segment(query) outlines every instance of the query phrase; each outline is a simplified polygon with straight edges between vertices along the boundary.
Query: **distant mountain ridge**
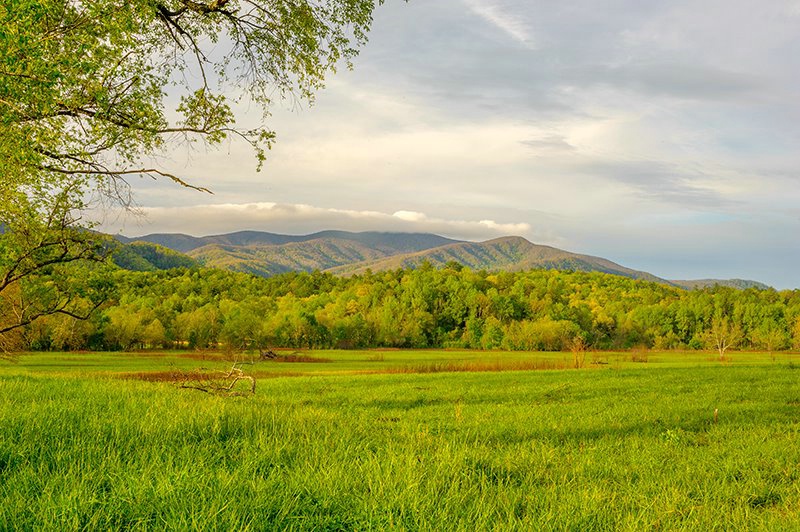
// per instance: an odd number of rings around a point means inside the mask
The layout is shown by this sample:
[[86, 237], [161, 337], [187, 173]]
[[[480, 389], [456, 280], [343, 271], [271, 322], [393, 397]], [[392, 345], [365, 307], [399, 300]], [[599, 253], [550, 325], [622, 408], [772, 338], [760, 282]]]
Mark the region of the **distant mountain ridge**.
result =
[[448, 263], [454, 261], [473, 269], [517, 271], [535, 268], [586, 271], [597, 271], [656, 282], [668, 282], [649, 273], [630, 269], [603, 258], [572, 253], [548, 246], [534, 244], [521, 237], [503, 237], [479, 243], [471, 242], [459, 242], [432, 249], [334, 268], [330, 272], [340, 274], [362, 273], [367, 270], [380, 271], [407, 267], [416, 268], [426, 261], [435, 267], [441, 267]]
[[[153, 234], [132, 238], [116, 236], [119, 241], [129, 245], [138, 245], [135, 254], [152, 256], [154, 249], [168, 248], [185, 255], [188, 264], [201, 264], [208, 267], [245, 272], [261, 276], [270, 276], [292, 271], [324, 271], [339, 275], [349, 275], [372, 271], [382, 271], [408, 267], [415, 268], [426, 262], [437, 268], [453, 261], [475, 270], [516, 271], [531, 269], [551, 269], [601, 272], [693, 289], [718, 284], [742, 289], [750, 287], [769, 288], [762, 283], [740, 279], [724, 280], [711, 279], [670, 281], [643, 271], [631, 269], [604, 258], [574, 253], [549, 246], [534, 244], [519, 236], [502, 237], [482, 242], [461, 241], [425, 233], [355, 232], [329, 230], [306, 235], [286, 235], [256, 231], [243, 231], [226, 234], [198, 237], [182, 234]], [[131, 256], [130, 264], [139, 264], [139, 270], [148, 265]], [[174, 263], [177, 259], [171, 255], [165, 263]], [[143, 243], [154, 248], [142, 247]]]
[[256, 274], [262, 276], [269, 276], [292, 271], [301, 271], [324, 270], [347, 264], [369, 261], [395, 254], [400, 251], [381, 247], [375, 248], [351, 240], [329, 239], [318, 239], [302, 242], [291, 242], [283, 244], [267, 245], [239, 246], [212, 244], [189, 251], [190, 256], [201, 263], [209, 266]]
[[241, 231], [227, 234], [198, 237], [182, 234], [160, 233], [131, 238], [118, 235], [117, 239], [125, 243], [140, 241], [154, 243], [184, 253], [210, 245], [249, 247], [266, 245], [271, 246], [305, 242], [323, 239], [344, 240], [356, 242], [374, 248], [388, 248], [401, 252], [419, 251], [460, 241], [427, 233], [409, 233], [355, 232], [328, 230], [306, 235], [286, 235], [257, 231]]
[[708, 287], [712, 287], [717, 285], [744, 290], [750, 288], [755, 288], [761, 290], [770, 288], [769, 285], [756, 281], [739, 279], [701, 279], [697, 280], [673, 280], [669, 282], [687, 289], [700, 289]]

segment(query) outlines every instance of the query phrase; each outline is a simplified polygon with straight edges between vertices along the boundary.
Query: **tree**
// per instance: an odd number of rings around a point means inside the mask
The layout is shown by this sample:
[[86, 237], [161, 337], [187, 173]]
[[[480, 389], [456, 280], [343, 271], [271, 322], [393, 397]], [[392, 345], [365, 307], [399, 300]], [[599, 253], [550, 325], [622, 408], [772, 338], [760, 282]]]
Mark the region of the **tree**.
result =
[[789, 322], [789, 329], [788, 333], [791, 337], [791, 348], [795, 350], [800, 350], [800, 316], [797, 316], [793, 321]]
[[773, 350], [782, 349], [787, 345], [789, 340], [786, 328], [777, 323], [774, 319], [766, 319], [755, 329], [750, 334], [753, 345], [758, 348], [766, 350], [774, 360]]
[[730, 348], [735, 347], [740, 340], [742, 335], [739, 326], [731, 322], [727, 317], [721, 316], [717, 316], [712, 321], [711, 328], [706, 333], [706, 344], [718, 350], [720, 361], [724, 360], [726, 351]]
[[[78, 319], [85, 319], [106, 300], [112, 289], [101, 268], [87, 267], [84, 263], [103, 260], [106, 248], [104, 238], [96, 234], [76, 229], [78, 222], [69, 206], [78, 200], [71, 197], [74, 192], [70, 189], [53, 193], [43, 192], [36, 195], [10, 194], [12, 202], [0, 202], [2, 230], [0, 237], [0, 348], [4, 350], [14, 346], [9, 340], [17, 330], [44, 316], [59, 314]], [[6, 181], [4, 177], [0, 188], [4, 193]]]
[[166, 343], [166, 332], [163, 325], [159, 319], [155, 318], [148, 324], [144, 328], [141, 335], [141, 342], [147, 347], [154, 348], [162, 346]]
[[[3, 174], [18, 184], [31, 187], [44, 184], [86, 187], [121, 201], [128, 201], [127, 176], [166, 177], [181, 185], [204, 189], [141, 161], [160, 152], [171, 139], [202, 140], [216, 145], [232, 134], [253, 146], [259, 167], [275, 135], [265, 124], [273, 94], [313, 100], [314, 91], [322, 86], [325, 75], [342, 61], [349, 65], [370, 26], [375, 0], [129, 0], [123, 3], [116, 0], [9, 0], [0, 10], [0, 147], [4, 163]], [[229, 101], [246, 98], [264, 109], [261, 125], [250, 129], [237, 128]], [[167, 95], [179, 98], [175, 118], [170, 121], [166, 106]], [[241, 87], [241, 92], [230, 93], [230, 87]]]
[[570, 341], [569, 346], [573, 356], [573, 365], [575, 369], [579, 369], [583, 367], [585, 360], [587, 346], [583, 336], [577, 335]]
[[[97, 236], [87, 232], [82, 212], [108, 200], [127, 208], [134, 205], [128, 180], [134, 177], [165, 178], [187, 188], [209, 191], [150, 162], [178, 142], [217, 145], [232, 136], [252, 146], [259, 170], [276, 135], [266, 125], [272, 97], [290, 97], [312, 101], [326, 74], [342, 63], [348, 65], [366, 39], [376, 0], [77, 0], [5, 0], [0, 6], [0, 250], [5, 258], [0, 265], [0, 292], [7, 300], [7, 291], [21, 283], [46, 285], [50, 270], [58, 265], [103, 257]], [[259, 124], [249, 128], [237, 127], [231, 102], [246, 100], [264, 110]], [[28, 313], [18, 324], [52, 312], [71, 312], [69, 303], [54, 296], [45, 309]], [[178, 102], [168, 110], [167, 101]]]

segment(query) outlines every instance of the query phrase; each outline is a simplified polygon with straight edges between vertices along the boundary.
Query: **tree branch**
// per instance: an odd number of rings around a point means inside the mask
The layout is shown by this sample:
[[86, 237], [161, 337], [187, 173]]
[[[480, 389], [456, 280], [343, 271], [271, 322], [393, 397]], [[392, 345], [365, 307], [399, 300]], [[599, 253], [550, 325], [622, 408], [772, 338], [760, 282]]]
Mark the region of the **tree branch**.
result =
[[126, 175], [144, 175], [153, 174], [167, 178], [184, 187], [206, 193], [213, 194], [212, 191], [204, 187], [193, 185], [172, 174], [153, 168], [149, 168], [122, 170], [104, 170], [78, 169], [72, 170], [54, 167], [47, 165], [42, 165], [38, 168], [48, 171], [68, 175], [103, 175], [111, 177]]

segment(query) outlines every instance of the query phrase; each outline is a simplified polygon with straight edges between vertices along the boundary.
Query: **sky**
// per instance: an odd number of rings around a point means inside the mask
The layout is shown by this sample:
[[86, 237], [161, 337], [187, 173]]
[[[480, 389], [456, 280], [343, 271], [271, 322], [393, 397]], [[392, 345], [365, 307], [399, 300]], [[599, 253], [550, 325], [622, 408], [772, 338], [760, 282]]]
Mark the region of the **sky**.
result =
[[[479, 241], [515, 234], [537, 243], [601, 257], [669, 279], [750, 278], [781, 288], [800, 288], [800, 0], [606, 0], [409, 0], [389, 0], [376, 10], [370, 41], [354, 61], [354, 71], [342, 69], [330, 78], [312, 106], [291, 101], [276, 102], [269, 125], [278, 136], [261, 173], [248, 146], [233, 141], [216, 150], [177, 148], [165, 158], [164, 168], [215, 193], [209, 195], [146, 179], [132, 183], [142, 217], [107, 212], [102, 220], [104, 230], [135, 236], [157, 232], [180, 232], [199, 236], [247, 229], [301, 235], [323, 230], [430, 232], [453, 238]], [[240, 107], [237, 112], [243, 125], [258, 112]]]

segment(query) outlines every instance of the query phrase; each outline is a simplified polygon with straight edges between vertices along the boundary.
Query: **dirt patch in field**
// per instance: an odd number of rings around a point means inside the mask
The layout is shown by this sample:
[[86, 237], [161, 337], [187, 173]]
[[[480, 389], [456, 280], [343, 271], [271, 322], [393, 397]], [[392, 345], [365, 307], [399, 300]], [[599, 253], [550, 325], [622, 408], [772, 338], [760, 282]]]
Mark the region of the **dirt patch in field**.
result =
[[197, 371], [193, 372], [171, 371], [145, 371], [143, 372], [137, 372], [123, 373], [116, 375], [117, 378], [125, 380], [139, 380], [149, 382], [174, 382], [199, 381], [217, 376], [218, 374], [214, 372], [201, 372]]
[[[149, 372], [134, 372], [118, 374], [114, 377], [125, 380], [135, 380], [149, 382], [184, 383], [201, 382], [205, 382], [214, 379], [218, 379], [226, 372], [222, 371], [213, 372], [201, 371], [184, 372], [178, 371], [153, 371]], [[257, 371], [247, 373], [258, 379], [264, 378], [295, 377], [307, 375], [302, 372]]]
[[182, 353], [170, 355], [177, 358], [190, 360], [203, 361], [243, 362], [248, 363], [253, 362], [257, 363], [264, 362], [308, 363], [329, 363], [334, 361], [332, 359], [305, 354], [297, 352], [289, 354], [278, 354], [276, 358], [264, 360], [257, 355], [234, 355], [222, 353], [213, 353], [194, 352], [192, 353]]
[[177, 358], [183, 359], [203, 361], [233, 361], [233, 356], [228, 354], [218, 353], [211, 353], [193, 352], [191, 353], [180, 353], [172, 355]]
[[[272, 371], [265, 369], [271, 362], [308, 363], [333, 362], [332, 360], [308, 355], [295, 354], [293, 355], [283, 355], [271, 360], [260, 363], [256, 366], [246, 365], [242, 367], [247, 374], [257, 379], [267, 378], [298, 377], [316, 375], [367, 375], [390, 374], [424, 374], [437, 373], [531, 371], [542, 371], [572, 369], [571, 365], [562, 361], [545, 360], [525, 361], [455, 361], [371, 369], [335, 371], [321, 373], [301, 371]], [[203, 370], [187, 371], [173, 370], [171, 371], [147, 371], [116, 374], [116, 378], [152, 382], [190, 383], [218, 379], [226, 371], [211, 371]]]
[[318, 357], [297, 353], [293, 354], [287, 355], [280, 355], [273, 359], [268, 360], [274, 362], [301, 363], [330, 363], [334, 361], [328, 358]]

